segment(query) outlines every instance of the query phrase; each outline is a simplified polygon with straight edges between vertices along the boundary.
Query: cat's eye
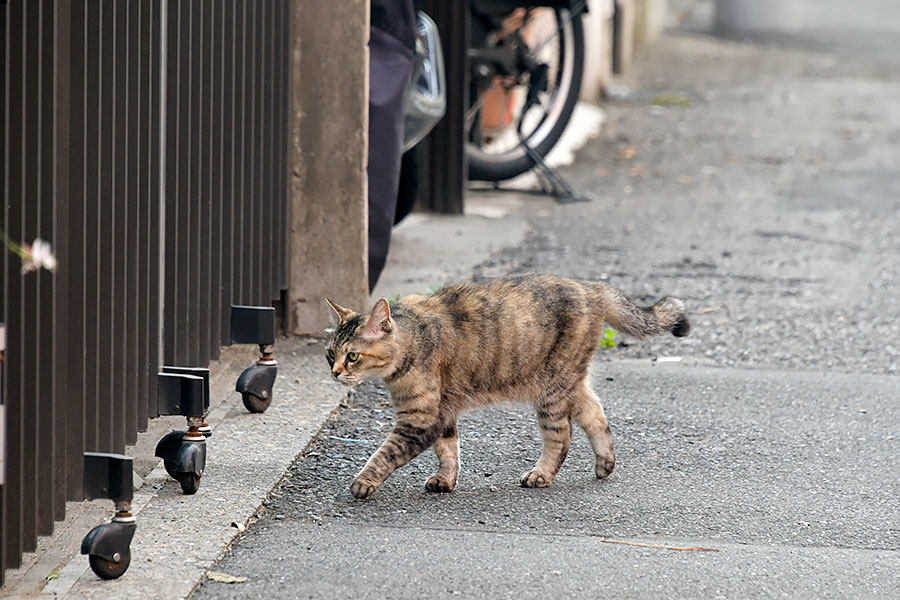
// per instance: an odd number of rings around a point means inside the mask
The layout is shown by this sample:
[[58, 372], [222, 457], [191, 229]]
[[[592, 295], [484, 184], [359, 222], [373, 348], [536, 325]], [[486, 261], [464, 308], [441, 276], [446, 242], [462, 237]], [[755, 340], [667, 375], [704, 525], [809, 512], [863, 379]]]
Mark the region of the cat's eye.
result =
[[360, 355], [359, 353], [355, 352], [348, 352], [347, 357], [349, 362], [355, 362], [359, 359]]

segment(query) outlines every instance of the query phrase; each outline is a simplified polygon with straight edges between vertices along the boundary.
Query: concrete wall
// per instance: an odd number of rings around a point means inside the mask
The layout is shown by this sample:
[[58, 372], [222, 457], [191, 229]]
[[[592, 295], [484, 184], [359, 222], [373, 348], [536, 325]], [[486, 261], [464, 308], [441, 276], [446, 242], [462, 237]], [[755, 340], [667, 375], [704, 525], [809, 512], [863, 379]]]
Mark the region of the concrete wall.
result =
[[292, 118], [291, 139], [292, 169], [291, 192], [292, 196], [290, 302], [291, 331], [296, 334], [318, 332], [328, 326], [330, 311], [323, 299], [326, 295], [341, 304], [363, 310], [368, 302], [367, 263], [367, 198], [368, 68], [369, 0], [332, 0], [324, 1], [294, 0], [292, 75]]

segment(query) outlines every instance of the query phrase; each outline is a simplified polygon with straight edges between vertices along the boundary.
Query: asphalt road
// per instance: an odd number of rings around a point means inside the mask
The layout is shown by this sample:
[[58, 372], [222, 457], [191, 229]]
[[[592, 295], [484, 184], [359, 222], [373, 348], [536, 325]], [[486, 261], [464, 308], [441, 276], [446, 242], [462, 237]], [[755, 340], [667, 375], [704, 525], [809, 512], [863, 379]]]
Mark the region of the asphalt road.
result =
[[[370, 501], [350, 498], [349, 482], [391, 427], [392, 415], [382, 386], [364, 385], [335, 412], [266, 503], [257, 520], [215, 570], [248, 577], [242, 584], [204, 583], [196, 598], [471, 597], [691, 597], [896, 598], [900, 577], [900, 325], [897, 319], [900, 267], [900, 56], [883, 51], [888, 42], [900, 44], [900, 11], [895, 9], [875, 18], [842, 29], [836, 17], [795, 40], [724, 41], [693, 30], [671, 32], [643, 54], [629, 81], [606, 106], [606, 128], [564, 173], [576, 187], [594, 195], [591, 203], [532, 210], [533, 230], [524, 241], [474, 268], [472, 279], [484, 280], [509, 272], [540, 271], [609, 281], [642, 301], [673, 293], [687, 300], [695, 325], [690, 338], [625, 343], [599, 353], [592, 366], [594, 386], [604, 401], [617, 447], [618, 468], [606, 482], [593, 479], [591, 452], [580, 431], [554, 487], [542, 490], [520, 489], [516, 478], [538, 457], [539, 438], [534, 420], [523, 408], [498, 408], [469, 415], [460, 424], [463, 468], [457, 490], [448, 496], [424, 493], [424, 482], [437, 466], [430, 452], [396, 473]], [[718, 552], [621, 545], [610, 541], [711, 548]], [[657, 356], [682, 356], [678, 363], [654, 363]]]

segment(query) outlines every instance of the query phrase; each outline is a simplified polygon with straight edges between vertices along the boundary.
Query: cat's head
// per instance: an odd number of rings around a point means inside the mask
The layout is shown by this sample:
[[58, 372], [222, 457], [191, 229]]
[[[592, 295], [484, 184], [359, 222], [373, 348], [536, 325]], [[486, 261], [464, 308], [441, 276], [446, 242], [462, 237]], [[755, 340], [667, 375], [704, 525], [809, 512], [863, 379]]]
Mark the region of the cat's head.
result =
[[330, 366], [333, 377], [339, 382], [352, 386], [366, 379], [383, 378], [394, 372], [398, 349], [395, 333], [395, 325], [391, 315], [389, 304], [384, 298], [377, 301], [369, 314], [358, 314], [351, 310], [340, 306], [326, 298], [326, 301], [335, 313], [337, 320], [332, 329], [326, 330], [328, 337], [325, 348], [326, 358]]

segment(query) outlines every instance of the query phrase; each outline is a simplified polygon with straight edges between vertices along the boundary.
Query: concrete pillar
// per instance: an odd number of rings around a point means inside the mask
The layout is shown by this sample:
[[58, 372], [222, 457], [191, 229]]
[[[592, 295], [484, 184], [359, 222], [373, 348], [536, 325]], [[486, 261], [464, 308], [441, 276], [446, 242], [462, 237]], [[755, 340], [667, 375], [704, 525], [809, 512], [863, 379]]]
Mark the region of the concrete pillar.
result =
[[621, 74], [627, 72], [631, 65], [633, 60], [636, 7], [635, 0], [615, 0], [615, 13], [613, 65], [614, 73]]
[[634, 42], [637, 47], [650, 43], [655, 40], [663, 28], [668, 7], [667, 0], [636, 0], [635, 5], [636, 10], [635, 19]]
[[363, 310], [368, 302], [367, 253], [367, 190], [368, 72], [369, 0], [331, 0], [325, 1], [293, 0], [291, 161], [292, 165], [291, 193], [292, 199], [289, 302], [292, 332], [296, 334], [319, 332], [328, 325], [330, 311], [323, 299], [326, 295], [342, 305]]
[[589, 12], [583, 16], [583, 24], [585, 40], [585, 60], [583, 81], [580, 96], [580, 100], [597, 103], [601, 98], [609, 84], [612, 73], [613, 37], [613, 0], [589, 0], [588, 5]]

